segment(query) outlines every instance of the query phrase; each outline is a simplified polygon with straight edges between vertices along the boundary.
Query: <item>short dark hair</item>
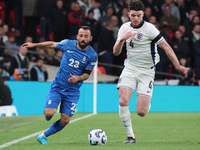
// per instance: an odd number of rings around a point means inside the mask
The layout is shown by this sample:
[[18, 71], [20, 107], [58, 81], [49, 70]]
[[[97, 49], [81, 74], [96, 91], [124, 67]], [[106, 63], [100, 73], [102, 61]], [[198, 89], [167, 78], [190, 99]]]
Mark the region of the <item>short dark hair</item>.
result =
[[131, 10], [138, 11], [142, 10], [143, 12], [145, 9], [145, 7], [142, 1], [140, 0], [131, 0], [128, 5], [128, 9], [129, 13]]
[[40, 57], [38, 57], [35, 62], [38, 62], [40, 60], [44, 61], [44, 59]]
[[91, 32], [91, 28], [88, 26], [80, 26], [79, 29], [90, 30], [90, 34]]

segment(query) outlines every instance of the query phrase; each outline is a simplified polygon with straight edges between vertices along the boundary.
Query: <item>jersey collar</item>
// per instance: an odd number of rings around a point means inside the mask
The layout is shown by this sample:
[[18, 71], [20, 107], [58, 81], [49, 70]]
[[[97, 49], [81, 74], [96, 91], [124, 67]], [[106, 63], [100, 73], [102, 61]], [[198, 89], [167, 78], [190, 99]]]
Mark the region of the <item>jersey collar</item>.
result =
[[131, 23], [130, 24], [131, 27], [135, 29], [137, 29], [141, 27], [143, 26], [141, 25], [143, 25], [145, 21], [143, 20], [139, 26], [137, 27], [133, 27]]

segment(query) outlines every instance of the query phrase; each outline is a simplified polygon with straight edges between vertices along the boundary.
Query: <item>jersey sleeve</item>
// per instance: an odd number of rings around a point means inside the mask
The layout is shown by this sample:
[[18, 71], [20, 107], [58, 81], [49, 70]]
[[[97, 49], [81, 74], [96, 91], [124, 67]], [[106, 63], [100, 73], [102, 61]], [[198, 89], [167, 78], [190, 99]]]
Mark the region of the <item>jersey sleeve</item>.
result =
[[88, 63], [86, 67], [88, 69], [93, 69], [97, 61], [97, 54], [95, 54], [94, 56], [93, 54], [93, 58], [92, 56]]
[[161, 35], [159, 30], [153, 25], [152, 26], [150, 30], [149, 29], [149, 34], [150, 38], [154, 43], [158, 45], [159, 44], [163, 42], [164, 40], [163, 36]]
[[[66, 47], [67, 47], [69, 40], [67, 38], [66, 40], [62, 40], [62, 41], [57, 43], [56, 46], [59, 50], [63, 51], [67, 49]], [[65, 47], [65, 48], [64, 49], [64, 47]]]
[[119, 30], [118, 33], [117, 41], [119, 41], [121, 37], [125, 34], [125, 30], [124, 25], [122, 25]]

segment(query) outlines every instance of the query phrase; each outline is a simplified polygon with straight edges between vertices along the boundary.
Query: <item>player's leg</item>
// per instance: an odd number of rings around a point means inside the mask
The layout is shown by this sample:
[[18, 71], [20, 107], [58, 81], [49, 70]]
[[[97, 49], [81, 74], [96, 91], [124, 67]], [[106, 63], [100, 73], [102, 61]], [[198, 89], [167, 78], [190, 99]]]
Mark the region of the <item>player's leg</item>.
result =
[[54, 115], [55, 114], [57, 109], [53, 108], [45, 108], [45, 112], [44, 115], [45, 113], [45, 118], [47, 121], [51, 120], [51, 119]]
[[60, 89], [59, 88], [57, 89], [58, 88], [54, 88], [50, 90], [46, 98], [45, 111], [44, 110], [45, 118], [48, 122], [54, 115], [55, 114], [59, 104], [61, 101], [61, 96], [59, 92]]
[[137, 106], [136, 111], [139, 116], [143, 117], [148, 113], [150, 108], [150, 103], [151, 99], [152, 98], [148, 97], [142, 95], [138, 95], [137, 100]]
[[124, 143], [135, 143], [135, 136], [133, 132], [131, 119], [131, 115], [128, 106], [129, 108], [129, 102], [133, 92], [134, 91], [127, 88], [119, 88], [119, 98], [120, 96], [119, 105], [119, 115], [123, 125], [127, 133], [128, 138], [127, 139]]
[[150, 104], [153, 91], [153, 79], [145, 77], [145, 78], [142, 83], [141, 79], [142, 80], [141, 78], [139, 82], [138, 80], [137, 93], [137, 106], [136, 111], [139, 116], [143, 117], [148, 113], [151, 106], [151, 104]]
[[132, 129], [131, 115], [129, 109], [129, 103], [131, 96], [135, 89], [136, 85], [136, 81], [134, 75], [134, 73], [130, 70], [126, 68], [125, 68], [122, 73], [119, 80], [117, 87], [119, 88], [119, 115], [123, 125], [127, 133], [128, 138], [127, 139], [124, 143], [135, 143], [135, 136]]
[[[45, 112], [44, 112], [46, 120], [48, 121], [52, 118], [55, 113], [58, 106], [61, 100], [61, 96], [58, 90], [59, 90], [61, 89], [57, 89], [53, 88], [55, 89], [51, 89], [48, 94], [46, 99]], [[48, 136], [55, 133], [59, 131], [63, 128], [60, 124], [60, 123], [59, 119], [58, 121], [54, 122], [45, 132], [39, 135], [38, 134], [37, 140], [39, 143], [44, 144], [48, 144], [47, 139]]]

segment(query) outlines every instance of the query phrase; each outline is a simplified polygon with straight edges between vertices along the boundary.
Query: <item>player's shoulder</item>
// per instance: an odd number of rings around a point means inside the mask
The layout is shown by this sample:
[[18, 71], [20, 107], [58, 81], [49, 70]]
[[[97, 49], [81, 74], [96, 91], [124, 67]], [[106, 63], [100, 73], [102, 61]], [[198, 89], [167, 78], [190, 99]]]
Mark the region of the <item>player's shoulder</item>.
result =
[[88, 48], [88, 52], [93, 55], [96, 56], [97, 56], [97, 54], [95, 50], [89, 45]]
[[130, 28], [131, 26], [131, 21], [125, 23], [123, 23], [120, 28]]
[[145, 21], [144, 25], [150, 28], [155, 28], [155, 27], [152, 23]]

